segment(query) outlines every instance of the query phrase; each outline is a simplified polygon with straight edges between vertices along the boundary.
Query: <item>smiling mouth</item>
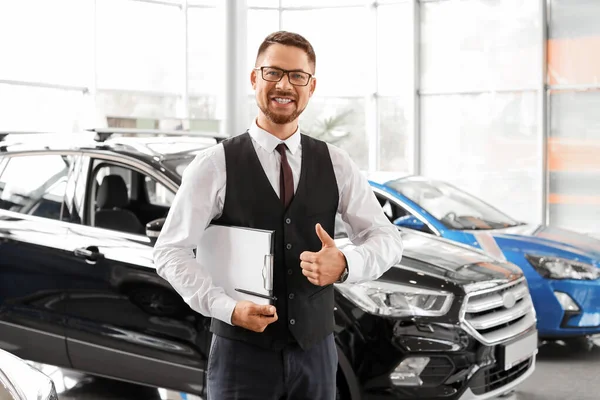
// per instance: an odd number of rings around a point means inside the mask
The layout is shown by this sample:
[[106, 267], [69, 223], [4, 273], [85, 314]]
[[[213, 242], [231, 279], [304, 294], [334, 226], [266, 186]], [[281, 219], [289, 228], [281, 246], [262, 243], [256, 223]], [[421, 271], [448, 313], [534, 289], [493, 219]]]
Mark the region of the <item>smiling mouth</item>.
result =
[[284, 105], [289, 104], [294, 102], [294, 100], [289, 98], [278, 97], [274, 97], [270, 99], [276, 102], [276, 103]]

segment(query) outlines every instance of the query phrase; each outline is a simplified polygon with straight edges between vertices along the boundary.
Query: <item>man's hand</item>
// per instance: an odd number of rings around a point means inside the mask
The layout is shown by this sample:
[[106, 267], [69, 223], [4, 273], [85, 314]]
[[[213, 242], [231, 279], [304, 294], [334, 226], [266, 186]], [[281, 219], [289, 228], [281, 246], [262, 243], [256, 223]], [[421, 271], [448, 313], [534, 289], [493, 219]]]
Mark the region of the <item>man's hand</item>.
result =
[[300, 256], [302, 272], [312, 284], [319, 286], [325, 286], [333, 283], [337, 281], [346, 267], [346, 260], [344, 255], [336, 246], [334, 241], [327, 233], [320, 224], [316, 224], [316, 232], [322, 243], [322, 249], [317, 253], [305, 251]]
[[278, 318], [275, 307], [271, 305], [260, 305], [247, 301], [239, 301], [235, 307], [231, 319], [232, 324], [256, 332], [263, 332], [269, 324], [275, 322]]

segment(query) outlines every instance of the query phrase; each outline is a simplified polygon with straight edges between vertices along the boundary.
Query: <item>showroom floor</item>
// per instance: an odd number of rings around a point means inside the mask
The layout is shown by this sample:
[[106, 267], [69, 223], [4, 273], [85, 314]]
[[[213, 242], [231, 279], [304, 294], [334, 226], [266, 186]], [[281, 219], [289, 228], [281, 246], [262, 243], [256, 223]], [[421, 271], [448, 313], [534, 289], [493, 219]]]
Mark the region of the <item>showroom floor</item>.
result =
[[[512, 396], [505, 396], [503, 400], [598, 400], [600, 391], [600, 340], [597, 346], [590, 342], [583, 340], [575, 340], [568, 343], [558, 342], [546, 343], [540, 347], [536, 371]], [[170, 391], [152, 389], [118, 382], [78, 376], [72, 373], [65, 376], [58, 370], [49, 371], [55, 381], [59, 395], [59, 400], [189, 400], [201, 400], [196, 396], [191, 396]]]

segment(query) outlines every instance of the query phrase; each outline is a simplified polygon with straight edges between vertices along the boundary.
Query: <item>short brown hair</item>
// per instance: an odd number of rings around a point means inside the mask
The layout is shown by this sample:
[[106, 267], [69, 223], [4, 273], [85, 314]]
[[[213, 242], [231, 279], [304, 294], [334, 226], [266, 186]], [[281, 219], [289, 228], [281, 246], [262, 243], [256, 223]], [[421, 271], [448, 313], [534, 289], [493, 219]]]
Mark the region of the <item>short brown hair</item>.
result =
[[314, 70], [316, 67], [316, 56], [313, 48], [309, 41], [299, 34], [285, 31], [277, 31], [267, 36], [259, 47], [256, 60], [273, 44], [279, 44], [296, 47], [305, 51], [308, 57], [309, 61], [312, 65]]

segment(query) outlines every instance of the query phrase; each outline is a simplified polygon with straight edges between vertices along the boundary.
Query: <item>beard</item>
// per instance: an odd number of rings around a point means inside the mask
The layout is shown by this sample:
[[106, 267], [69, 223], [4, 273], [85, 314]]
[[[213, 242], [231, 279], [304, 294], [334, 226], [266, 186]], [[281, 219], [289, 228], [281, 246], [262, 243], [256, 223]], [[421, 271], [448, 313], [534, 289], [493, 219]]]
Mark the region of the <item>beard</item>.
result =
[[[267, 104], [261, 104], [257, 102], [259, 108], [268, 120], [269, 120], [275, 124], [282, 125], [290, 123], [297, 119], [302, 113], [304, 109], [299, 109], [296, 102], [297, 96], [292, 95], [289, 93], [275, 91], [267, 96]], [[292, 113], [287, 115], [283, 114], [274, 113], [269, 109], [268, 105], [271, 100], [272, 96], [292, 97], [294, 102], [295, 108]]]

